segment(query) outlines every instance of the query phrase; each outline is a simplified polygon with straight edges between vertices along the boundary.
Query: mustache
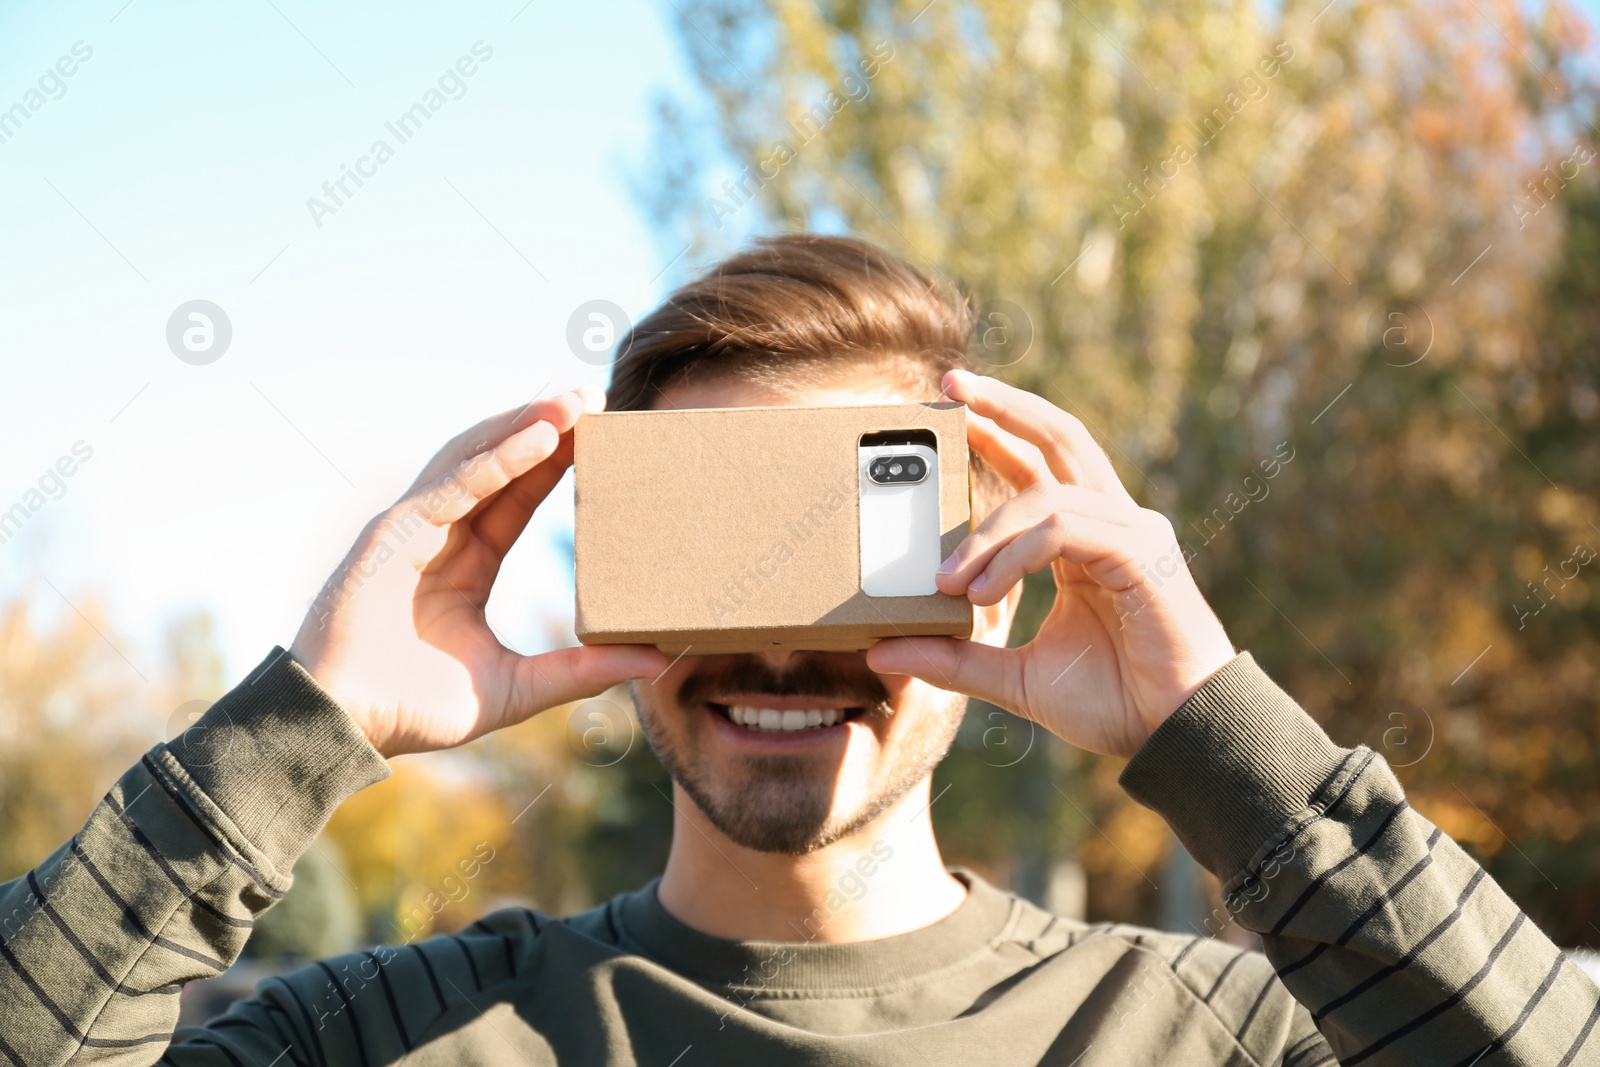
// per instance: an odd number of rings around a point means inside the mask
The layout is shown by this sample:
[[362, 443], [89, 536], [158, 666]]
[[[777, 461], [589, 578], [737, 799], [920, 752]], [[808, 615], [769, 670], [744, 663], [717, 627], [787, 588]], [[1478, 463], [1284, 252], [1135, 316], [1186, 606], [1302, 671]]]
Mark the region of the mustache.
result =
[[809, 658], [780, 673], [755, 656], [745, 655], [719, 666], [702, 667], [686, 678], [679, 689], [678, 701], [685, 706], [706, 702], [726, 693], [756, 693], [777, 696], [813, 696], [831, 699], [848, 699], [851, 703], [872, 707], [886, 704], [890, 696], [879, 677], [862, 665], [860, 671], [849, 671], [819, 659]]

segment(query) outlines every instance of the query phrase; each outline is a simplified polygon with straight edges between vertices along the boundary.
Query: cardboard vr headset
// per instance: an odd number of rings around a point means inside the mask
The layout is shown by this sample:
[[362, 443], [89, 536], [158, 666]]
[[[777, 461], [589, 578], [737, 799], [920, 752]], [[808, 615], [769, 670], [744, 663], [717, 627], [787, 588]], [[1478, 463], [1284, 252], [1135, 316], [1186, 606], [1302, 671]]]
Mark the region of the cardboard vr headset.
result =
[[933, 573], [971, 529], [965, 407], [957, 402], [894, 405], [688, 409], [586, 414], [575, 424], [575, 491], [576, 634], [582, 644], [651, 643], [670, 655], [782, 650], [860, 651], [881, 637], [938, 635], [969, 637], [974, 623], [971, 603], [936, 590]]

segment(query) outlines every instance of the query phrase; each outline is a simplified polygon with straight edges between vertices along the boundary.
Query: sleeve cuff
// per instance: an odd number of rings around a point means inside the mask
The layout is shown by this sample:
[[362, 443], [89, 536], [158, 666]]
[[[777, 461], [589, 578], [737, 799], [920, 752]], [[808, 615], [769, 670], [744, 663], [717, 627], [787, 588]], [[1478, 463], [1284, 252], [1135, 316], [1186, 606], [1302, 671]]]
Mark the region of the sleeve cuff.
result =
[[287, 870], [309, 846], [339, 805], [356, 791], [390, 776], [390, 767], [343, 708], [280, 645], [241, 682], [208, 709], [199, 720], [165, 746], [168, 755], [245, 840], [281, 870]]
[[1195, 859], [1225, 882], [1252, 860], [1266, 842], [1304, 811], [1355, 752], [1335, 745], [1319, 725], [1244, 652], [1225, 665], [1151, 734], [1126, 766], [1118, 781], [1134, 800], [1160, 813]]

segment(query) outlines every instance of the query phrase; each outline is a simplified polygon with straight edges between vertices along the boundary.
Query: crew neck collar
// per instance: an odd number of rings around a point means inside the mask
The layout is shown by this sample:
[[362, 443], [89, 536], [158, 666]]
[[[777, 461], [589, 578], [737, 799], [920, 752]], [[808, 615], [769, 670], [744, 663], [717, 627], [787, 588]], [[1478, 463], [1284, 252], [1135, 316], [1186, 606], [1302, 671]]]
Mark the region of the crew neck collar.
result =
[[843, 992], [912, 983], [961, 966], [986, 952], [1015, 922], [1015, 900], [965, 868], [951, 868], [950, 873], [967, 887], [966, 898], [950, 915], [926, 927], [894, 936], [862, 942], [834, 943], [729, 940], [699, 932], [669, 914], [658, 899], [659, 878], [620, 899], [617, 910], [622, 941], [688, 979], [712, 986], [741, 988], [761, 993]]

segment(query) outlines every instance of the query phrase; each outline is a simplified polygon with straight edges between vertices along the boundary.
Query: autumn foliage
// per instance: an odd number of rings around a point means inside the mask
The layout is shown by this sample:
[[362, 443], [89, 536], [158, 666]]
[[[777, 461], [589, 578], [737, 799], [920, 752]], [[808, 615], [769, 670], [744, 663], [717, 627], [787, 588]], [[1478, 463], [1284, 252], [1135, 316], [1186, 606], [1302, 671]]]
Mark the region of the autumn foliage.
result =
[[[680, 35], [709, 103], [667, 102], [653, 204], [670, 246], [692, 242], [703, 262], [761, 229], [834, 228], [876, 240], [971, 295], [980, 347], [998, 374], [1039, 392], [1089, 424], [1140, 501], [1174, 518], [1189, 562], [1232, 633], [1343, 743], [1368, 743], [1398, 767], [1417, 808], [1464, 842], [1560, 942], [1595, 945], [1600, 931], [1600, 777], [1594, 774], [1600, 707], [1595, 554], [1600, 548], [1599, 366], [1600, 226], [1593, 86], [1583, 74], [1589, 30], [1567, 6], [1460, 0], [1135, 5], [1117, 0], [786, 3], [781, 0], [701, 0], [678, 5]], [[975, 711], [963, 750], [940, 771], [953, 788], [934, 810], [949, 852], [1039, 894], [1052, 857], [1079, 857], [1088, 869], [1091, 912], [1151, 922], [1172, 847], [1161, 826], [1130, 806], [1114, 785], [1115, 767], [1045, 743], [1011, 766], [1029, 727], [1013, 722], [1003, 759], [996, 724]], [[762, 169], [799, 115], [823, 108], [832, 119], [774, 174]], [[1269, 480], [1260, 462], [1293, 454]], [[858, 74], [865, 56], [881, 60], [869, 81]]]

